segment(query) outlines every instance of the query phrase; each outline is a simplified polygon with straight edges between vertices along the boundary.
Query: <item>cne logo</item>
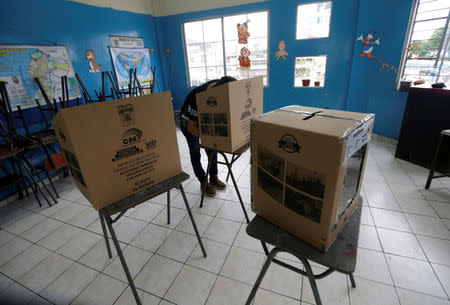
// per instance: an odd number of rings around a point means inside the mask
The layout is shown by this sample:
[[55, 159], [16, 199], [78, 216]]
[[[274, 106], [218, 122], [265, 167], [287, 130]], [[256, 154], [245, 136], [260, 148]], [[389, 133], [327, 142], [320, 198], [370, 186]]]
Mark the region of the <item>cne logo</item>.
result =
[[131, 128], [126, 131], [125, 132], [122, 137], [122, 141], [124, 145], [132, 144], [141, 140], [143, 136], [143, 132], [139, 129], [135, 128]]
[[279, 149], [280, 148], [289, 153], [293, 153], [295, 152], [300, 153], [300, 149], [301, 149], [300, 145], [299, 145], [297, 140], [293, 135], [289, 134], [286, 134], [282, 136], [282, 137], [278, 142]]
[[208, 97], [206, 102], [208, 106], [213, 107], [218, 105], [218, 103], [215, 97], [214, 96], [210, 96]]

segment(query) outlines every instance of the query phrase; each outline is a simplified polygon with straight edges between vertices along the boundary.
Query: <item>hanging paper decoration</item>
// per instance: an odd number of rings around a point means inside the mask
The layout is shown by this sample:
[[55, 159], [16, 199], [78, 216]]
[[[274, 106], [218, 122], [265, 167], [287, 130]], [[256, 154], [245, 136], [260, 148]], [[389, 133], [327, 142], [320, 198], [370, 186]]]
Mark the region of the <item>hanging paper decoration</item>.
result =
[[278, 61], [281, 56], [284, 60], [287, 60], [288, 52], [285, 50], [286, 46], [285, 41], [283, 40], [281, 40], [278, 45], [278, 51], [275, 52], [275, 56], [277, 60]]
[[95, 52], [93, 49], [89, 49], [85, 51], [86, 59], [88, 60], [89, 64], [89, 72], [100, 72], [101, 66], [101, 64], [99, 65], [95, 63], [96, 57]]
[[376, 32], [372, 33], [369, 33], [364, 39], [362, 33], [357, 39], [359, 42], [360, 40], [363, 45], [363, 50], [361, 54], [358, 56], [363, 57], [367, 55], [368, 56], [366, 57], [370, 59], [373, 58], [372, 52], [375, 45], [379, 46], [380, 44], [380, 39], [378, 36], [376, 40], [374, 40], [374, 36], [376, 36]]
[[239, 44], [247, 44], [248, 42], [248, 37], [250, 37], [250, 33], [248, 31], [248, 22], [250, 22], [251, 21], [247, 21], [241, 24], [239, 23], [237, 24], [238, 36], [239, 40], [238, 41]]
[[239, 56], [238, 61], [239, 59], [240, 68], [245, 69], [249, 69], [251, 66], [251, 61], [249, 57], [250, 53], [250, 52], [247, 47], [243, 47], [240, 52], [241, 55]]

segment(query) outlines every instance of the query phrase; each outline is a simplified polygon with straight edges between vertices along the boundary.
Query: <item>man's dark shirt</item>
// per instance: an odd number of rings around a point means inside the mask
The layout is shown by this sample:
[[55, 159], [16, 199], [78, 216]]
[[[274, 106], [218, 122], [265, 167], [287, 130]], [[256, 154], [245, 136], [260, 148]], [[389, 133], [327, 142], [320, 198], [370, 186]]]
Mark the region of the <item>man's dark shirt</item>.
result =
[[181, 109], [180, 115], [189, 119], [198, 122], [198, 117], [196, 99], [196, 94], [205, 91], [212, 83], [216, 83], [213, 87], [224, 84], [231, 81], [235, 81], [236, 79], [232, 77], [226, 76], [219, 79], [211, 80], [201, 85], [196, 87], [189, 92]]

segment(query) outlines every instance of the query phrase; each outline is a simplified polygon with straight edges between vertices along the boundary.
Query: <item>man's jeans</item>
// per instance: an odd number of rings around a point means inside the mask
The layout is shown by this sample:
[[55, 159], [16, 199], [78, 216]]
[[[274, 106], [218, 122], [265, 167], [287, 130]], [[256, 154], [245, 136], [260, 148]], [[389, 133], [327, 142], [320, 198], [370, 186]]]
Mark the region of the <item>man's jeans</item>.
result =
[[[206, 175], [201, 163], [200, 142], [198, 137], [188, 132], [186, 127], [184, 124], [180, 124], [180, 128], [183, 134], [186, 138], [189, 149], [191, 162], [194, 172], [198, 180], [201, 182], [205, 181]], [[218, 174], [217, 161], [217, 153], [214, 153], [210, 169], [210, 177], [216, 176]], [[212, 152], [205, 149], [205, 150], [208, 155]]]

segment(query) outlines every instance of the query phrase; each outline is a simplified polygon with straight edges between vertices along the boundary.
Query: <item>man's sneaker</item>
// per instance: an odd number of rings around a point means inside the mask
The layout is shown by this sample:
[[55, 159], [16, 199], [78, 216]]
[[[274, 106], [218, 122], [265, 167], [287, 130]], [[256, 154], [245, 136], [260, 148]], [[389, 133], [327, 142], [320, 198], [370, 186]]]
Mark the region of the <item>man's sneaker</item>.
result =
[[210, 177], [210, 185], [211, 185], [221, 190], [225, 189], [226, 188], [226, 184], [219, 180], [217, 176], [212, 176], [214, 177]]
[[[215, 196], [216, 192], [216, 190], [211, 186], [212, 185], [207, 183], [205, 191], [205, 195], [209, 196], [210, 197], [211, 197]], [[204, 183], [205, 182], [201, 183], [201, 189], [203, 193], [204, 187]]]

